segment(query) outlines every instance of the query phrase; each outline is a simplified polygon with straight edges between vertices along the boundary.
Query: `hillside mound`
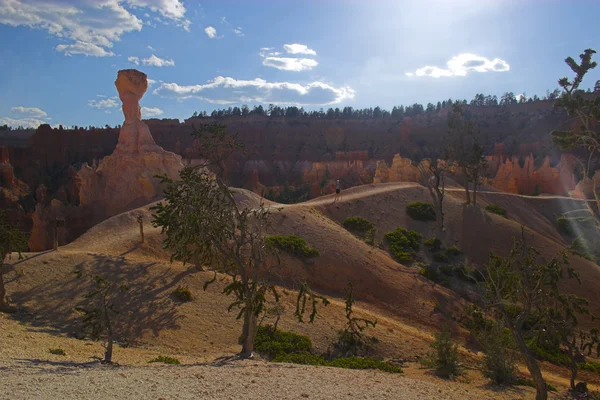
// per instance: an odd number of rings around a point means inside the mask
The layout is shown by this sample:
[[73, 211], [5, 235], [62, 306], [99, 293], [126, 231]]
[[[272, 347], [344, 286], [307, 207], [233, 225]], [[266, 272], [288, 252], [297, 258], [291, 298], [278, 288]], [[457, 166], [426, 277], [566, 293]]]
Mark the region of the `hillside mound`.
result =
[[[169, 263], [169, 253], [163, 248], [160, 230], [151, 226], [151, 210], [150, 205], [113, 217], [95, 226], [75, 241], [56, 252], [28, 254], [28, 259], [14, 263], [20, 278], [8, 284], [8, 290], [12, 303], [36, 318], [36, 323], [49, 325], [64, 333], [77, 334], [79, 315], [74, 309], [82, 300], [86, 290], [85, 276], [98, 274], [133, 287], [131, 299], [125, 308], [129, 307], [130, 326], [129, 337], [150, 346], [159, 345], [196, 353], [221, 342], [223, 351], [236, 349], [239, 324], [232, 313], [223, 318], [229, 299], [220, 294], [227, 278], [203, 292], [202, 285], [212, 275], [176, 263]], [[356, 187], [344, 192], [341, 200], [334, 203], [332, 195], [299, 204], [285, 205], [267, 202], [272, 214], [271, 234], [299, 235], [320, 252], [320, 256], [305, 261], [282, 253], [282, 260], [291, 272], [281, 275], [275, 282], [291, 290], [286, 298], [288, 313], [283, 322], [283, 327], [293, 324], [295, 330], [309, 334], [318, 346], [326, 348], [343, 324], [342, 304], [339, 300], [327, 308], [314, 326], [293, 323], [293, 289], [299, 280], [309, 280], [316, 289], [331, 298], [339, 299], [347, 282], [352, 281], [363, 311], [385, 322], [377, 326], [391, 326], [381, 349], [397, 348], [396, 339], [401, 331], [424, 345], [430, 329], [438, 326], [444, 315], [460, 316], [462, 300], [455, 293], [420, 276], [416, 267], [402, 265], [393, 260], [385, 250], [367, 244], [343, 228], [341, 221], [350, 216], [362, 216], [376, 224], [378, 237], [398, 227], [418, 230], [426, 239], [433, 234], [435, 223], [414, 221], [406, 215], [405, 206], [414, 201], [428, 201], [428, 192], [417, 184], [396, 183]], [[558, 198], [530, 198], [493, 193], [480, 193], [482, 206], [488, 203], [500, 204], [506, 207], [508, 219], [476, 208], [464, 206], [461, 191], [450, 191], [445, 204], [446, 220], [445, 245], [459, 245], [471, 262], [484, 264], [490, 252], [506, 254], [510, 248], [512, 237], [520, 235], [521, 224], [525, 224], [528, 241], [549, 257], [567, 244], [554, 227], [553, 216], [584, 208], [583, 202]], [[582, 286], [568, 282], [568, 288], [588, 298], [594, 311], [598, 311], [600, 268], [579, 257], [571, 257], [572, 264], [582, 275]], [[251, 192], [236, 188], [236, 196], [241, 205], [252, 207], [259, 205], [263, 199]], [[180, 305], [169, 296], [180, 284], [192, 290], [194, 301]], [[140, 243], [137, 216], [144, 219], [145, 243]], [[203, 336], [204, 341], [192, 340]]]

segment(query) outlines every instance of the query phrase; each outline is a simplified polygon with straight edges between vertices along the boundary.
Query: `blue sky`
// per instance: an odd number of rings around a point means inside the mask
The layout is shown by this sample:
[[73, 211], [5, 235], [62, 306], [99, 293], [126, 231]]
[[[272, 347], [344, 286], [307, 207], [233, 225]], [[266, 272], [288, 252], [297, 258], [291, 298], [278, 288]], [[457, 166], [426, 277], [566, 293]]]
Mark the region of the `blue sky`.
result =
[[[232, 106], [276, 103], [302, 105], [307, 109], [350, 106], [390, 108], [394, 105], [433, 102], [449, 98], [471, 99], [477, 92], [500, 95], [507, 91], [541, 95], [557, 86], [557, 79], [571, 74], [563, 59], [568, 56], [577, 57], [584, 49], [600, 45], [600, 27], [596, 19], [600, 12], [600, 0], [424, 0], [408, 1], [364, 0], [255, 1], [125, 0], [0, 0], [0, 124], [35, 126], [40, 123], [87, 126], [117, 125], [123, 120], [114, 83], [118, 69], [135, 68], [147, 73], [152, 83], [142, 100], [143, 117], [184, 119], [196, 111]], [[593, 85], [600, 77], [600, 66], [584, 82], [585, 88]]]

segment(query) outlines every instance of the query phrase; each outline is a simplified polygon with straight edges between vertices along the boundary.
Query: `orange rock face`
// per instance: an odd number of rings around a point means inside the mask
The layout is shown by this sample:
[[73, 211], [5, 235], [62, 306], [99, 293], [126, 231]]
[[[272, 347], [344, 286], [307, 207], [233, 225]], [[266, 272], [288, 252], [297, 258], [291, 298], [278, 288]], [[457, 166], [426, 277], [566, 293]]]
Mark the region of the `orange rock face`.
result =
[[525, 158], [523, 167], [522, 168], [517, 157], [513, 157], [512, 160], [508, 159], [501, 163], [494, 178], [492, 180], [492, 185], [500, 190], [512, 193], [518, 193], [530, 195], [543, 193], [547, 194], [566, 195], [575, 188], [575, 178], [573, 172], [573, 157], [566, 154], [562, 154], [558, 167], [551, 167], [549, 157], [546, 157], [541, 167], [536, 170], [534, 166], [534, 159], [532, 155]]
[[[138, 70], [121, 70], [118, 74], [115, 84], [122, 102], [125, 120], [120, 131], [117, 145], [112, 154], [103, 158], [97, 165], [89, 166], [86, 162], [77, 173], [69, 174], [69, 183], [58, 191], [57, 198], [46, 204], [44, 190], [40, 188], [38, 198], [38, 204], [32, 217], [33, 225], [30, 247], [36, 250], [46, 250], [52, 245], [48, 235], [53, 234], [53, 222], [56, 217], [66, 218], [69, 229], [77, 219], [76, 229], [81, 229], [84, 225], [90, 226], [116, 214], [147, 204], [162, 197], [163, 187], [155, 176], [164, 174], [176, 180], [179, 171], [183, 166], [180, 156], [166, 151], [155, 143], [147, 125], [141, 119], [139, 102], [147, 88], [147, 76]], [[71, 204], [78, 204], [70, 198], [78, 196], [79, 207], [67, 206], [60, 200], [67, 200]]]
[[147, 125], [141, 121], [139, 102], [147, 87], [146, 75], [136, 70], [121, 70], [118, 74], [115, 84], [123, 103], [124, 123], [120, 131], [118, 142], [114, 152], [100, 161], [98, 167], [94, 169], [85, 164], [79, 172], [81, 183], [79, 193], [81, 205], [93, 207], [99, 218], [105, 218], [148, 203], [161, 197], [163, 189], [155, 175], [165, 174], [174, 179], [178, 177], [178, 171], [182, 168], [181, 157], [171, 152], [167, 152], [155, 143]]
[[374, 183], [397, 182], [419, 182], [421, 174], [418, 168], [412, 164], [411, 160], [406, 158], [402, 158], [400, 154], [396, 154], [393, 159], [392, 164], [388, 169], [386, 162], [384, 161], [378, 161], [374, 179]]

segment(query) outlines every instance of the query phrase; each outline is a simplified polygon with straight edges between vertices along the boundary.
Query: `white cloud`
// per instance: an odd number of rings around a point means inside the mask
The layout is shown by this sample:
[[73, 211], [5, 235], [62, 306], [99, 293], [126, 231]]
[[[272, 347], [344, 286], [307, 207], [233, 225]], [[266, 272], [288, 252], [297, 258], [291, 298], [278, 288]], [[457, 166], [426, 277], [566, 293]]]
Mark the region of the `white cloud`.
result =
[[27, 128], [37, 128], [40, 124], [45, 124], [48, 122], [35, 118], [27, 118], [15, 119], [8, 117], [0, 117], [0, 125], [6, 125], [10, 126], [14, 128], [21, 126]]
[[119, 41], [124, 34], [142, 29], [143, 22], [122, 5], [147, 8], [162, 15], [185, 29], [189, 29], [190, 21], [184, 18], [186, 10], [180, 0], [81, 0], [75, 1], [53, 0], [35, 1], [9, 0], [0, 0], [0, 23], [14, 27], [25, 26], [34, 29], [44, 30], [66, 42], [56, 46], [56, 50], [67, 55], [79, 54], [98, 57], [113, 56], [111, 49], [114, 43]]
[[185, 18], [186, 10], [183, 3], [178, 0], [126, 0], [127, 4], [133, 7], [145, 7], [150, 9], [151, 11], [160, 13], [164, 17], [174, 21], [176, 25], [182, 27], [188, 32], [191, 21]]
[[81, 0], [75, 3], [58, 0], [49, 0], [42, 2], [25, 2], [17, 0], [2, 0], [0, 4], [0, 23], [15, 27], [22, 26], [44, 30], [62, 39], [68, 39], [75, 43], [57, 46], [56, 50], [67, 54], [81, 54], [95, 56], [104, 56], [115, 54], [108, 50], [124, 33], [142, 30], [142, 21], [128, 11], [115, 0]]
[[128, 61], [135, 64], [135, 65], [139, 65], [139, 57], [131, 56], [129, 58], [128, 56]]
[[104, 99], [99, 101], [95, 100], [88, 100], [88, 105], [95, 108], [102, 109], [111, 108], [115, 108], [119, 106], [118, 102], [115, 99], [111, 98], [107, 98], [109, 99]]
[[154, 80], [149, 78], [147, 79], [148, 85], [148, 87], [152, 86], [155, 82], [156, 84], [156, 80]]
[[47, 113], [44, 111], [38, 108], [34, 107], [29, 107], [17, 106], [11, 108], [11, 111], [15, 112], [22, 115], [28, 115], [34, 118], [40, 118], [47, 117]]
[[309, 48], [305, 45], [301, 44], [286, 44], [283, 46], [286, 52], [290, 54], [296, 54], [315, 55], [316, 57], [317, 53], [314, 50]]
[[472, 53], [465, 53], [452, 57], [447, 63], [447, 68], [441, 68], [434, 66], [426, 66], [418, 69], [414, 72], [408, 72], [404, 74], [407, 76], [428, 76], [436, 78], [454, 76], [466, 76], [470, 71], [481, 72], [504, 72], [510, 70], [510, 66], [506, 61], [496, 58], [492, 60]]
[[62, 52], [66, 55], [70, 56], [74, 54], [81, 54], [87, 56], [101, 57], [112, 56], [115, 54], [111, 51], [108, 51], [104, 48], [100, 46], [90, 43], [79, 41], [75, 42], [77, 43], [67, 45], [61, 44], [62, 45], [57, 45], [55, 49], [59, 52]]
[[148, 45], [147, 48], [152, 51], [156, 50], [152, 47], [153, 46]]
[[515, 98], [517, 101], [521, 101], [522, 98], [524, 102], [525, 101], [529, 99], [530, 98], [523, 93], [519, 94], [518, 93], [515, 97]]
[[148, 58], [144, 59], [141, 60], [144, 65], [153, 66], [159, 67], [174, 66], [175, 64], [173, 60], [166, 59], [162, 59], [152, 54], [152, 56]]
[[141, 107], [142, 117], [145, 117], [149, 118], [157, 116], [164, 114], [164, 111], [158, 108], [154, 107], [155, 108], [147, 107]]
[[263, 61], [263, 65], [276, 68], [282, 70], [300, 72], [298, 71], [310, 70], [318, 65], [318, 62], [312, 59], [302, 58], [271, 57], [266, 57]]
[[225, 16], [221, 17], [221, 23], [224, 24], [229, 25], [229, 22], [227, 21]]
[[212, 26], [207, 26], [204, 30], [207, 36], [211, 39], [216, 38], [217, 34], [217, 33], [216, 29]]
[[345, 86], [337, 88], [322, 82], [313, 82], [305, 85], [287, 82], [268, 82], [259, 78], [251, 80], [239, 80], [229, 77], [219, 76], [205, 84], [201, 85], [182, 86], [175, 83], [162, 83], [153, 93], [163, 97], [182, 99], [194, 97], [216, 104], [250, 103], [254, 102], [280, 104], [311, 105], [325, 105], [337, 103], [345, 100], [354, 98], [355, 92], [352, 88]]
[[237, 36], [244, 36], [243, 29], [242, 27], [238, 27], [234, 29], [233, 30], [234, 34]]

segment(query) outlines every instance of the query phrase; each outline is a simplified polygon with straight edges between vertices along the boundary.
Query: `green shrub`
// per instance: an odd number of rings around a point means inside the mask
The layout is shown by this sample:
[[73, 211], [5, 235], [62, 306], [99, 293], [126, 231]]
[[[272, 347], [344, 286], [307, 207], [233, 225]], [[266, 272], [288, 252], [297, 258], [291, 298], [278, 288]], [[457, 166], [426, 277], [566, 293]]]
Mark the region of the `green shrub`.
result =
[[[586, 241], [583, 237], [578, 237], [572, 242], [569, 248], [573, 253], [578, 255], [590, 261], [594, 262], [600, 262], [600, 253], [597, 253], [598, 257], [593, 253], [590, 247], [590, 243]], [[597, 257], [599, 260], [597, 261]]]
[[570, 367], [571, 361], [569, 357], [558, 349], [549, 349], [539, 344], [535, 338], [530, 339], [526, 340], [527, 346], [533, 355], [539, 360], [547, 361], [554, 364], [559, 365]]
[[192, 300], [192, 295], [190, 290], [186, 287], [182, 286], [178, 286], [171, 294], [174, 298], [182, 302], [188, 302]]
[[180, 361], [177, 359], [172, 357], [166, 356], [159, 356], [147, 362], [150, 363], [162, 363], [166, 364], [179, 365]]
[[570, 218], [563, 215], [557, 219], [557, 227], [560, 232], [566, 235], [573, 236], [577, 236], [581, 234], [590, 233], [594, 233], [598, 227], [597, 223], [593, 217], [572, 217]]
[[443, 378], [448, 378], [459, 375], [462, 369], [458, 359], [458, 345], [452, 343], [449, 330], [447, 326], [443, 326], [440, 333], [436, 334], [434, 342], [430, 346], [436, 351], [428, 353], [426, 358], [421, 360], [421, 363], [427, 367], [434, 368], [437, 375]]
[[430, 280], [440, 283], [442, 279], [437, 269], [436, 269], [431, 266], [425, 266], [419, 270], [419, 274]]
[[345, 357], [333, 359], [332, 361], [328, 361], [322, 356], [304, 352], [305, 353], [285, 354], [281, 354], [272, 360], [275, 362], [280, 362], [307, 365], [326, 366], [349, 369], [374, 369], [391, 373], [403, 373], [402, 369], [396, 366], [387, 363], [381, 360], [370, 357]]
[[294, 235], [277, 235], [273, 236], [267, 236], [265, 239], [266, 245], [273, 247], [286, 252], [291, 255], [303, 258], [309, 258], [319, 256], [320, 254], [318, 250], [307, 245], [307, 243], [304, 239]]
[[454, 273], [454, 268], [450, 265], [442, 265], [440, 266], [439, 267], [439, 271], [442, 273], [446, 275], [453, 275]]
[[[514, 384], [518, 386], [525, 386], [535, 388], [536, 386], [532, 379], [520, 378], [514, 381]], [[547, 383], [547, 388], [549, 392], [558, 392], [557, 388], [554, 385]]]
[[309, 352], [312, 346], [311, 340], [306, 336], [300, 335], [295, 333], [278, 330], [273, 331], [271, 326], [259, 326], [257, 332], [254, 343], [257, 352], [271, 359], [276, 358], [282, 355], [298, 353], [304, 353]]
[[600, 374], [600, 363], [591, 361], [586, 361], [588, 362], [580, 363], [579, 365], [579, 369]]
[[557, 228], [559, 232], [566, 235], [570, 235], [571, 233], [571, 224], [568, 218], [564, 216], [560, 216], [557, 220]]
[[449, 258], [446, 252], [437, 252], [439, 253], [434, 253], [433, 256], [434, 261], [441, 262], [445, 263], [449, 261]]
[[430, 237], [432, 238], [427, 239], [424, 243], [425, 246], [429, 247], [432, 252], [435, 252], [440, 250], [442, 244], [440, 239], [434, 237]]
[[49, 351], [51, 354], [65, 356], [66, 354], [66, 353], [63, 349], [59, 348], [55, 348], [53, 349], [49, 349]]
[[408, 216], [415, 220], [427, 222], [436, 220], [436, 216], [433, 204], [424, 202], [414, 202], [407, 205], [406, 210]]
[[487, 205], [484, 209], [492, 213], [502, 216], [506, 218], [507, 217], [507, 213], [505, 209], [497, 205], [491, 204]]
[[351, 217], [345, 219], [342, 224], [346, 229], [353, 232], [365, 234], [366, 233], [375, 227], [372, 222], [367, 219], [357, 216]]
[[386, 233], [385, 237], [389, 244], [390, 248], [390, 252], [397, 261], [403, 263], [409, 263], [414, 260], [415, 254], [420, 248], [420, 243], [423, 236], [416, 231], [398, 227], [394, 231]]
[[446, 254], [450, 256], [458, 256], [462, 254], [462, 251], [456, 246], [451, 246], [446, 249]]
[[484, 356], [482, 368], [483, 375], [497, 384], [506, 384], [512, 382], [518, 359], [515, 343], [510, 331], [506, 330], [502, 326], [494, 325], [492, 329], [488, 331], [478, 334], [478, 338], [483, 347]]
[[376, 228], [372, 228], [366, 232], [364, 239], [366, 243], [372, 246], [375, 246], [375, 235], [377, 230]]

